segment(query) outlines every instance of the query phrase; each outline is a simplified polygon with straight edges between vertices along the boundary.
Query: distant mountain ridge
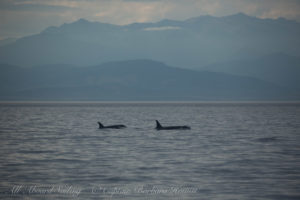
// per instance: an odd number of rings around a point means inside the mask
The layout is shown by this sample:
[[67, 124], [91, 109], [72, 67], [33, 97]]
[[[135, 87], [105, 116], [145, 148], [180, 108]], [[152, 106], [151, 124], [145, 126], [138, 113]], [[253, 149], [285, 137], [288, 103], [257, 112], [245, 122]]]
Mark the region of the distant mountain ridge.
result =
[[12, 43], [16, 41], [18, 39], [16, 38], [8, 38], [0, 40], [0, 46], [4, 46]]
[[206, 70], [225, 73], [242, 76], [248, 76], [258, 78], [258, 79], [274, 83], [285, 87], [292, 88], [296, 90], [300, 91], [300, 58], [280, 53], [275, 53], [277, 54], [272, 54], [255, 59], [241, 60], [219, 63], [212, 64], [202, 68], [202, 70]]
[[220, 62], [227, 62], [233, 60], [239, 60], [247, 58], [263, 56], [269, 54], [280, 52], [290, 55], [300, 56], [300, 24], [294, 21], [282, 19], [261, 19], [240, 14], [222, 17], [202, 16], [181, 21], [173, 20], [164, 20], [154, 23], [137, 23], [121, 26], [97, 22], [90, 22], [84, 19], [68, 24], [64, 24], [58, 27], [50, 27], [38, 34], [22, 38], [12, 43], [6, 45], [0, 46], [0, 62], [23, 66], [35, 66], [53, 64], [73, 64], [85, 66], [94, 65], [105, 62], [119, 60], [142, 59], [160, 60], [173, 66], [178, 66], [186, 68], [194, 68]]
[[[0, 41], [0, 63], [8, 63], [0, 65], [0, 99], [19, 99], [99, 100], [298, 100], [300, 91], [300, 23], [284, 19], [261, 19], [240, 13], [224, 17], [202, 16], [181, 21], [165, 19], [155, 23], [135, 23], [122, 26], [98, 22], [93, 22], [83, 19], [56, 27], [49, 27], [40, 33], [18, 39]], [[182, 68], [173, 68], [167, 66], [173, 66]], [[153, 62], [157, 60], [162, 62]]]
[[221, 100], [300, 100], [300, 94], [292, 90], [253, 78], [230, 75], [221, 73], [202, 71], [196, 71], [170, 67], [160, 62], [148, 60], [132, 60], [128, 61], [111, 62], [96, 66], [88, 67], [56, 66], [50, 66], [30, 68], [23, 68], [4, 64], [0, 65], [0, 100], [80, 100], [131, 101], [146, 101], [153, 100], [166, 101]]

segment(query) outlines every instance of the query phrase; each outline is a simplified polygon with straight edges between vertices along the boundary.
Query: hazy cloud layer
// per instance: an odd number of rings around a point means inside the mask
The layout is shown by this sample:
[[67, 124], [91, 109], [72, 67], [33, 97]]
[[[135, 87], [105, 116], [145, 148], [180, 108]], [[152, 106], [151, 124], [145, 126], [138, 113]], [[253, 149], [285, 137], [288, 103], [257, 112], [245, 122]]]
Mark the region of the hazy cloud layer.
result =
[[146, 28], [143, 30], [148, 31], [161, 31], [174, 30], [178, 30], [182, 28], [178, 27], [170, 26], [166, 26], [164, 27], [156, 27]]
[[71, 22], [81, 18], [85, 18], [92, 21], [98, 21], [116, 24], [126, 24], [136, 22], [157, 21], [165, 18], [182, 20], [192, 17], [203, 15], [223, 16], [242, 12], [249, 15], [264, 18], [274, 18], [283, 17], [300, 21], [300, 0], [84, 0], [0, 0], [0, 39], [11, 37], [18, 37], [39, 32], [49, 26], [56, 26], [66, 22]]

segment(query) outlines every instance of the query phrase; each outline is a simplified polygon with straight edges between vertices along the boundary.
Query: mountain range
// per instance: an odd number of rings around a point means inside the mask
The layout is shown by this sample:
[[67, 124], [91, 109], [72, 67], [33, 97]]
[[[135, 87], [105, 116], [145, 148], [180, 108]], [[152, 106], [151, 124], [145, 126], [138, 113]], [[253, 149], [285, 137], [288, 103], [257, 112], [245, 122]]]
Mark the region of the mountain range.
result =
[[202, 16], [181, 21], [168, 19], [153, 23], [136, 23], [125, 25], [118, 25], [96, 22], [91, 22], [83, 19], [56, 27], [50, 27], [38, 34], [17, 39], [13, 38], [0, 41], [0, 88], [0, 100], [300, 100], [300, 26], [299, 22], [283, 19], [261, 19], [240, 13], [235, 15], [222, 17]]
[[148, 60], [133, 60], [129, 61], [111, 62], [96, 66], [84, 67], [76, 67], [67, 65], [47, 66], [41, 67], [25, 68], [9, 65], [0, 65], [1, 74], [0, 77], [0, 100], [103, 100], [107, 101], [118, 100], [129, 101], [146, 100], [157, 100], [161, 101], [172, 100], [180, 101], [195, 100], [275, 100], [284, 100], [299, 99], [299, 93], [289, 89], [267, 82], [254, 78], [231, 75], [217, 72], [199, 71], [171, 67], [159, 62]]
[[300, 91], [300, 58], [280, 53], [276, 53], [254, 59], [249, 59], [239, 60], [213, 64], [203, 67], [202, 70], [206, 70], [218, 72], [222, 72], [235, 75], [246, 76], [254, 77], [265, 81], [275, 83], [275, 84], [294, 89]]
[[121, 26], [97, 22], [90, 22], [84, 19], [81, 19], [72, 23], [62, 25], [58, 27], [50, 27], [38, 34], [24, 37], [5, 45], [0, 45], [0, 62], [5, 63], [22, 66], [34, 66], [54, 64], [71, 64], [83, 66], [98, 65], [96, 64], [112, 61], [143, 59], [157, 60], [173, 66], [196, 69], [208, 65], [216, 63], [255, 58], [264, 56], [275, 53], [282, 53], [299, 57], [300, 55], [300, 23], [282, 18], [276, 19], [261, 19], [240, 13], [239, 14], [222, 17], [202, 16], [181, 21], [171, 20], [164, 20], [154, 23], [135, 23]]

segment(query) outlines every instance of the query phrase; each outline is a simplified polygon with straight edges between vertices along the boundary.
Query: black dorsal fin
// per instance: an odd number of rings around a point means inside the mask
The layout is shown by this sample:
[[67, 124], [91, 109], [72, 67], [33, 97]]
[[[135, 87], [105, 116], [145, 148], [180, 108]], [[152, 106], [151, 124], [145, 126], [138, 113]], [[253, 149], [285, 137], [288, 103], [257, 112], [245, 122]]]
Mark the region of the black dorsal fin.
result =
[[156, 120], [156, 128], [162, 128], [162, 127], [158, 120]]
[[98, 121], [99, 127], [100, 128], [104, 128], [103, 124], [102, 124], [99, 122]]

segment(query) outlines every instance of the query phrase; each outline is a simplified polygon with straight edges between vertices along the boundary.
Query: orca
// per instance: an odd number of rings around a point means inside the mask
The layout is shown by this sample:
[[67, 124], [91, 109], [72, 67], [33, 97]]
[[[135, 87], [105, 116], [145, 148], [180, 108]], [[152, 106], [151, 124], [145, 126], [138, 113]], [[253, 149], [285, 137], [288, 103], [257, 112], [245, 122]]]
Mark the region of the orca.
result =
[[116, 125], [104, 126], [102, 123], [98, 122], [99, 126], [99, 129], [119, 129], [126, 128], [126, 126], [121, 124]]
[[167, 126], [163, 127], [159, 122], [160, 121], [156, 120], [156, 130], [187, 130], [192, 129], [188, 126]]

